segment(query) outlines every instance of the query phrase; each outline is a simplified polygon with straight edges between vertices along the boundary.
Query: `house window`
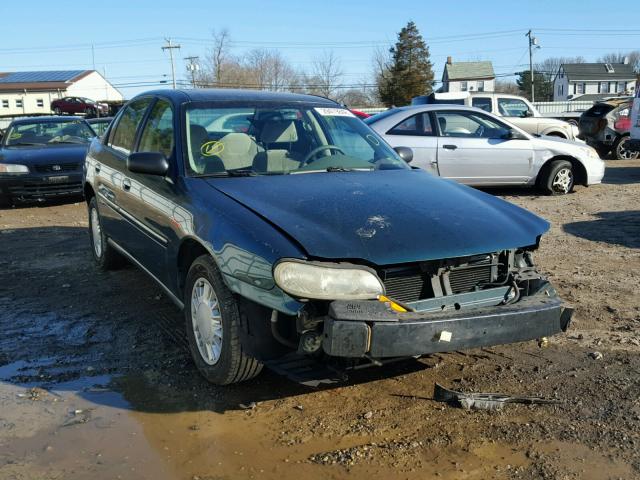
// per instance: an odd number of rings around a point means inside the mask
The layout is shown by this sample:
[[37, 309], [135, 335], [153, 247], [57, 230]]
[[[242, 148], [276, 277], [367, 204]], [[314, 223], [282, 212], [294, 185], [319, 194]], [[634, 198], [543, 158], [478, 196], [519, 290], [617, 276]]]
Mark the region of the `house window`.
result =
[[575, 86], [575, 93], [578, 94], [584, 94], [585, 86], [585, 84], [583, 83], [576, 83]]
[[9, 108], [9, 100], [7, 99], [3, 99], [2, 102], [2, 107], [5, 108]]
[[37, 108], [38, 107], [44, 107], [44, 100], [42, 99], [36, 99]]
[[479, 80], [477, 83], [477, 91], [482, 92], [484, 92], [485, 89], [485, 85], [484, 80]]
[[17, 108], [22, 108], [23, 106], [23, 100], [21, 99], [16, 99], [15, 104]]
[[598, 93], [609, 93], [609, 82], [600, 82], [600, 92]]
[[625, 92], [626, 88], [626, 83], [624, 82], [618, 82], [617, 87], [617, 91], [618, 93], [622, 93]]
[[467, 81], [463, 81], [459, 83], [461, 84], [460, 85], [461, 91], [467, 91], [468, 89], [468, 85]]

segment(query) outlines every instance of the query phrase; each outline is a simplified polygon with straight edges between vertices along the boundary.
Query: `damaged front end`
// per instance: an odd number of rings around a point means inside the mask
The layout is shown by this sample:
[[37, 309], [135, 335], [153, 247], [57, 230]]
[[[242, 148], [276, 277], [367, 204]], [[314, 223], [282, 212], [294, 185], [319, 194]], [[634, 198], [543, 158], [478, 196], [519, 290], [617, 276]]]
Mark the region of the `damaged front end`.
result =
[[277, 318], [272, 318], [274, 334], [302, 353], [355, 359], [364, 358], [374, 362], [387, 358], [412, 356], [523, 341], [549, 336], [568, 329], [573, 309], [564, 306], [551, 285], [534, 267], [531, 247], [458, 258], [390, 266], [374, 269], [385, 290], [375, 299], [348, 299], [328, 301], [308, 300], [296, 319], [296, 333], [289, 331], [289, 339], [283, 339], [277, 328]]

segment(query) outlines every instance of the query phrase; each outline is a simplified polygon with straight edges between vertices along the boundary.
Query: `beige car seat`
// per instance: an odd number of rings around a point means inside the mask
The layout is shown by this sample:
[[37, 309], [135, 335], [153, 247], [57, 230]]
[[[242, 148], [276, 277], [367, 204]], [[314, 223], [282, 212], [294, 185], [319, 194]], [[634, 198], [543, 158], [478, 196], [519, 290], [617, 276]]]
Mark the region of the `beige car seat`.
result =
[[[267, 122], [263, 127], [259, 137], [261, 142], [265, 146], [266, 151], [258, 153], [253, 164], [254, 171], [262, 172], [288, 171], [297, 169], [300, 166], [301, 160], [298, 155], [291, 151], [294, 143], [298, 142], [298, 134], [293, 120], [279, 120]], [[288, 149], [279, 148], [275, 149], [269, 148], [272, 146], [282, 146], [288, 144]]]
[[252, 167], [254, 160], [260, 149], [256, 142], [248, 135], [244, 133], [232, 133], [228, 133], [218, 141], [224, 146], [216, 155], [221, 159], [226, 169], [229, 170]]

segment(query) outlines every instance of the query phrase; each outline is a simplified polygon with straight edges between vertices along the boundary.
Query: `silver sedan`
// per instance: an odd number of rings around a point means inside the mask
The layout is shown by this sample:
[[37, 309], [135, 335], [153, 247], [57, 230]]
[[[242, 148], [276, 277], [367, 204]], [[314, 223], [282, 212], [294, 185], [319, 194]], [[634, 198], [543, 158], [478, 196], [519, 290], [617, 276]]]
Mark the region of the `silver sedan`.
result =
[[477, 108], [454, 105], [439, 104], [394, 108], [369, 118], [365, 121], [393, 147], [409, 147], [414, 151], [412, 164], [439, 176], [450, 178], [465, 184], [477, 186], [522, 185], [536, 186], [552, 194], [565, 194], [571, 192], [575, 184], [588, 185], [600, 183], [604, 174], [604, 163], [594, 149], [579, 143], [554, 137], [533, 136], [497, 116]]

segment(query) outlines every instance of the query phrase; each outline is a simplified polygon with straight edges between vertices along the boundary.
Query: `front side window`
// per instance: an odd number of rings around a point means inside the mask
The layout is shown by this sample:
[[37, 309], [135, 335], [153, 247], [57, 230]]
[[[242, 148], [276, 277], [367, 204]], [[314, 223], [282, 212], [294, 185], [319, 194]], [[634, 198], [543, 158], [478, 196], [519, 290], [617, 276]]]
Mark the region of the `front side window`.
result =
[[492, 103], [491, 98], [485, 97], [473, 97], [472, 102], [472, 106], [486, 111], [491, 112], [492, 108]]
[[421, 113], [412, 116], [402, 121], [387, 132], [390, 135], [405, 135], [428, 136], [433, 136], [433, 131], [431, 121], [428, 113]]
[[38, 122], [17, 124], [11, 127], [5, 136], [5, 146], [49, 145], [54, 144], [82, 144], [89, 143], [95, 135], [88, 125], [82, 120], [71, 120], [73, 121], [50, 122]]
[[151, 99], [144, 98], [130, 103], [124, 110], [120, 116], [110, 135], [108, 145], [112, 148], [126, 155], [130, 153], [134, 144], [137, 130]]
[[496, 121], [491, 118], [481, 114], [473, 112], [459, 111], [444, 111], [435, 113], [440, 132], [440, 136], [447, 137], [470, 138], [486, 138], [501, 139], [508, 138], [508, 134], [511, 129], [505, 125]]
[[186, 149], [187, 168], [192, 175], [230, 176], [235, 174], [252, 175], [276, 175], [349, 170], [405, 169], [409, 168], [381, 138], [348, 110], [340, 108], [292, 105], [262, 106], [236, 104], [232, 107], [216, 104], [195, 104], [188, 105], [185, 113]]
[[528, 105], [523, 101], [519, 99], [509, 98], [498, 98], [497, 102], [498, 106], [498, 110], [502, 116], [509, 117], [524, 117], [528, 114], [529, 110]]
[[165, 100], [161, 99], [156, 102], [153, 108], [146, 124], [143, 130], [138, 151], [145, 152], [161, 152], [168, 158], [172, 155], [174, 144], [173, 113], [170, 103]]

